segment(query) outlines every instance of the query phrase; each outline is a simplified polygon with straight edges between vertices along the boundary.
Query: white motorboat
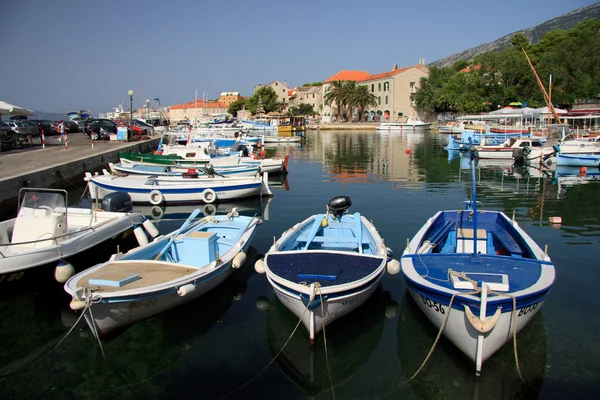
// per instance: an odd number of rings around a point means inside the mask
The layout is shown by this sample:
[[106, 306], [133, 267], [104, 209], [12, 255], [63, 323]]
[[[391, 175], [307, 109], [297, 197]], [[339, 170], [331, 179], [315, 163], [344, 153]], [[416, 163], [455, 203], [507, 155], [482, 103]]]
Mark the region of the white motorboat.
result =
[[408, 128], [429, 128], [433, 123], [427, 123], [422, 121], [418, 116], [412, 116], [407, 118], [406, 122], [384, 122], [380, 124], [377, 128], [377, 130], [384, 130], [382, 131], [391, 130], [400, 130]]

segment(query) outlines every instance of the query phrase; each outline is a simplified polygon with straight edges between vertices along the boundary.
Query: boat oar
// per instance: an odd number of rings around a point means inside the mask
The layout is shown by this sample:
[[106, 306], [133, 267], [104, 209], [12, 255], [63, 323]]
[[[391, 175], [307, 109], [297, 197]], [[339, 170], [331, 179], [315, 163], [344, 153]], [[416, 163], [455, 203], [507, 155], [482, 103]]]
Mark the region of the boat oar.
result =
[[177, 236], [197, 217], [201, 210], [197, 207], [190, 215], [174, 235], [173, 234], [169, 241], [156, 257], [155, 260], [158, 260], [171, 246]]

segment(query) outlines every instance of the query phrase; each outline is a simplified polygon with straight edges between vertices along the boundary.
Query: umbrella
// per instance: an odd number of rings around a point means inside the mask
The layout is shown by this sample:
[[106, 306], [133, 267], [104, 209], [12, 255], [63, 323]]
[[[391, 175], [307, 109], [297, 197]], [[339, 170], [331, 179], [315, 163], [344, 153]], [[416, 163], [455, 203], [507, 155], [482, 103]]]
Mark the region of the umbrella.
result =
[[510, 105], [508, 106], [518, 107], [522, 106], [522, 103], [520, 102], [512, 102], [508, 104]]
[[0, 115], [8, 115], [29, 116], [33, 116], [34, 112], [30, 110], [20, 107], [11, 104], [0, 100]]

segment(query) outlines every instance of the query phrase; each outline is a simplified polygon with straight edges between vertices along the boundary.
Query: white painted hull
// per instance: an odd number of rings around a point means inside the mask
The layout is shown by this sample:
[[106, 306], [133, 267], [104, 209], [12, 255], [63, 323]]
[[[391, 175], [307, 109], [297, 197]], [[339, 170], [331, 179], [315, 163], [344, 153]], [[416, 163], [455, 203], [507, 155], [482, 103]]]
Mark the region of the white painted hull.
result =
[[[92, 222], [92, 210], [67, 209], [69, 231], [74, 233], [56, 241], [47, 240], [32, 243], [27, 246], [16, 246], [8, 241], [8, 232], [14, 225], [15, 219], [0, 222], [0, 234], [1, 238], [0, 251], [3, 256], [0, 260], [0, 275], [18, 272], [55, 262], [82, 252], [91, 248], [105, 241], [116, 237], [134, 225], [142, 222], [139, 213], [97, 212], [93, 213], [97, 216], [96, 222]], [[87, 221], [85, 225], [76, 223], [75, 220], [76, 216]], [[89, 211], [89, 214], [77, 216], [77, 212]], [[81, 230], [80, 234], [75, 232]], [[95, 229], [88, 229], [95, 226]]]
[[496, 151], [492, 150], [476, 150], [476, 154], [477, 158], [484, 159], [496, 159], [513, 160], [513, 150], [515, 150], [511, 148], [508, 150], [500, 150]]
[[[437, 329], [439, 330], [444, 320], [447, 316], [446, 326], [444, 328], [443, 334], [474, 362], [476, 362], [477, 344], [478, 333], [471, 325], [468, 321], [464, 311], [453, 309], [449, 312], [449, 308], [423, 296], [409, 287], [409, 292], [421, 310]], [[500, 318], [495, 326], [491, 331], [484, 335], [484, 339], [482, 357], [482, 362], [484, 362], [512, 338], [514, 331], [512, 321], [513, 316], [512, 312], [506, 312], [501, 314]], [[544, 301], [540, 301], [531, 311], [531, 307], [525, 307], [529, 311], [525, 314], [523, 309], [517, 309], [516, 328], [517, 333], [529, 322], [542, 307]], [[459, 298], [455, 298], [455, 302], [460, 302]], [[519, 316], [522, 311], [524, 313]], [[443, 310], [443, 312], [437, 310]]]
[[[323, 305], [319, 304], [311, 310], [307, 310], [300, 296], [287, 290], [278, 284], [272, 281], [268, 274], [267, 277], [274, 289], [276, 295], [283, 305], [295, 314], [297, 318], [302, 318], [303, 324], [309, 332], [310, 337], [314, 339], [315, 335], [323, 330], [323, 326], [326, 326], [356, 309], [366, 302], [375, 291], [383, 274], [380, 274], [379, 279], [376, 279], [363, 290], [359, 292], [354, 292], [344, 296], [324, 299]], [[320, 301], [318, 293], [313, 300], [313, 304], [316, 304]], [[335, 293], [330, 294], [335, 296]]]

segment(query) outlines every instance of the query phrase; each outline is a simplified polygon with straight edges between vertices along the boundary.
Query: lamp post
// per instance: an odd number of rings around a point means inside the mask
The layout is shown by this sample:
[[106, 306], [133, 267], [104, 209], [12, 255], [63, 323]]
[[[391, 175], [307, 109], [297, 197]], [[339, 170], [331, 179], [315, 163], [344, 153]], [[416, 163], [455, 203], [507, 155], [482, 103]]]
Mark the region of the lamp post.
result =
[[150, 119], [149, 110], [150, 105], [148, 104], [150, 104], [150, 100], [148, 99], [145, 100], [147, 111], [147, 121], [151, 120]]
[[129, 89], [128, 94], [130, 98], [130, 123], [131, 123], [133, 118], [132, 117], [132, 106], [134, 91]]

